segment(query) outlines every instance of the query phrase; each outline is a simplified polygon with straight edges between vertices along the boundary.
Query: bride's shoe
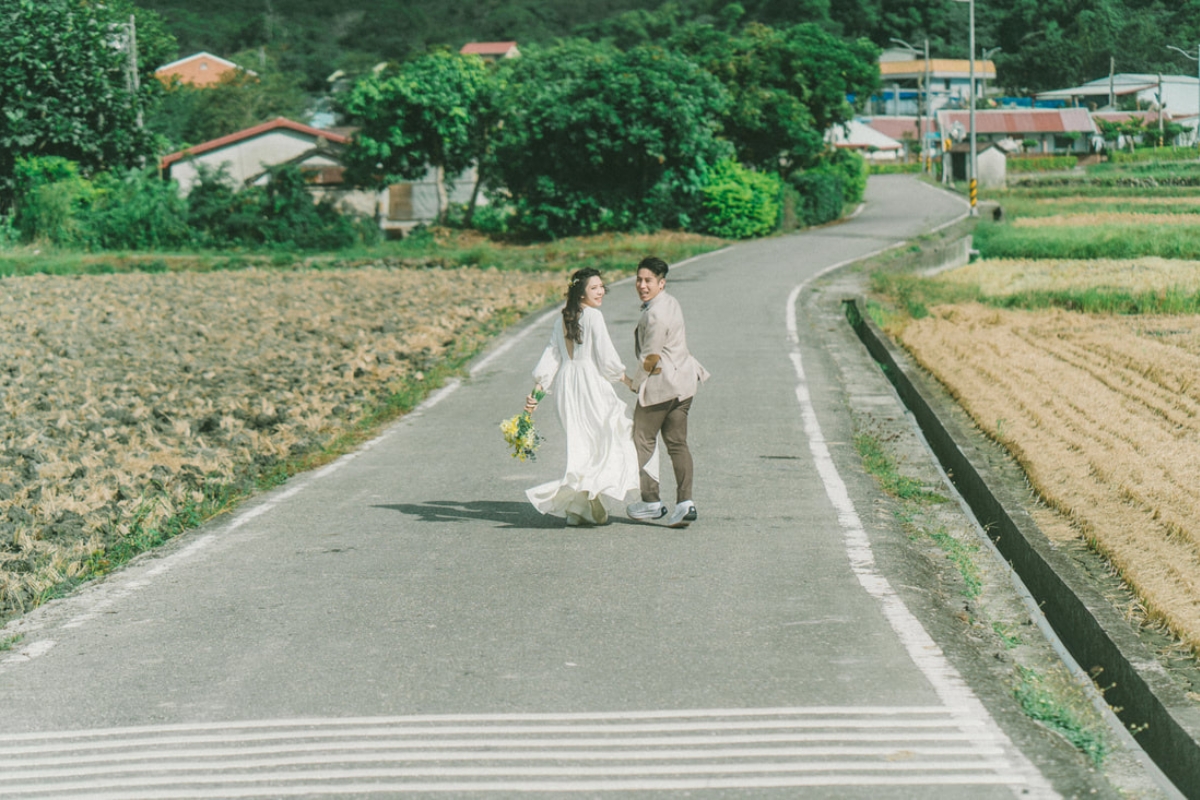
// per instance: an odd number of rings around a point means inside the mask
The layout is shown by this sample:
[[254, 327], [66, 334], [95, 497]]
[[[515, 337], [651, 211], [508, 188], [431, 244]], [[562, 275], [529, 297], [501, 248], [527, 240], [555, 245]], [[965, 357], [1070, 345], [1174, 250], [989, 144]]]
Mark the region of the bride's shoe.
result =
[[608, 523], [608, 515], [607, 511], [599, 497], [590, 500], [590, 508], [594, 522], [598, 525], [604, 525]]

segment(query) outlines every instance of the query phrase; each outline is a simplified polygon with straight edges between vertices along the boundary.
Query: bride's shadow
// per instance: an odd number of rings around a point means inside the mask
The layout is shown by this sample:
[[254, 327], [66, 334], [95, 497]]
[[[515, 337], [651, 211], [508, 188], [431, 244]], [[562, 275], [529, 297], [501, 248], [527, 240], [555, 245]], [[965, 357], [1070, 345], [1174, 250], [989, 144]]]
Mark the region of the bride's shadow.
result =
[[[564, 529], [568, 527], [562, 517], [541, 514], [528, 503], [504, 501], [429, 501], [422, 503], [379, 504], [372, 507], [395, 511], [418, 518], [422, 522], [480, 521], [498, 523], [501, 527], [523, 529]], [[628, 523], [626, 519], [610, 518], [612, 523]], [[572, 530], [584, 530], [589, 528], [572, 528]]]

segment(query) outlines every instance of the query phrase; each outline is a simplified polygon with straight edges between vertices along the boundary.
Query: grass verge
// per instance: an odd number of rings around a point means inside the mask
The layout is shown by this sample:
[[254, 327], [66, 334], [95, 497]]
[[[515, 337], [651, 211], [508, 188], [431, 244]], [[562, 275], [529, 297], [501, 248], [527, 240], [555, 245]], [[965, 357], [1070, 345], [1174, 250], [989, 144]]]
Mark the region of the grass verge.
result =
[[476, 232], [444, 228], [421, 229], [404, 239], [328, 253], [300, 253], [292, 251], [150, 252], [115, 252], [93, 253], [57, 250], [43, 246], [29, 246], [0, 251], [0, 278], [33, 275], [67, 275], [183, 271], [205, 272], [254, 268], [288, 270], [296, 268], [337, 269], [375, 263], [413, 267], [454, 267], [469, 266], [515, 271], [569, 271], [590, 266], [606, 273], [628, 273], [644, 255], [656, 254], [671, 264], [724, 246], [725, 241], [712, 237], [674, 232], [650, 234], [611, 234], [588, 237], [575, 237], [542, 243], [522, 243], [490, 238]]
[[1064, 737], [1095, 765], [1099, 766], [1109, 751], [1106, 729], [1094, 708], [1065, 670], [1043, 672], [1017, 665], [1018, 679], [1013, 692], [1025, 714]]

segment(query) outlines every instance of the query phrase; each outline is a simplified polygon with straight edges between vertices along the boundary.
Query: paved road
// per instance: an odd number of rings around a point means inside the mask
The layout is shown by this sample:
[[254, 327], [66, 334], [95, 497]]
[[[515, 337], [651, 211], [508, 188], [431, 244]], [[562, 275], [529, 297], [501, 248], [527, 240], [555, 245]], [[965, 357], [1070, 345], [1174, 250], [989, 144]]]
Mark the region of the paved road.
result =
[[[714, 375], [695, 401], [692, 417], [699, 522], [683, 532], [617, 518], [602, 529], [570, 529], [526, 505], [522, 489], [559, 475], [561, 435], [549, 413], [538, 419], [549, 438], [537, 463], [522, 464], [506, 457], [496, 424], [517, 411], [551, 322], [549, 314], [499, 342], [461, 385], [451, 386], [357, 453], [273, 491], [69, 599], [52, 603], [11, 627], [25, 637], [0, 663], [0, 797], [215, 797], [445, 794], [639, 795], [938, 798], [1051, 797], [1072, 791], [1072, 776], [1045, 776], [1012, 744], [878, 570], [862, 519], [874, 486], [854, 465], [844, 387], [801, 298], [814, 275], [964, 214], [961, 201], [907, 179], [874, 180], [863, 213], [841, 226], [731, 248], [678, 266], [668, 280], [687, 313], [692, 349]], [[627, 283], [613, 289], [603, 309], [615, 340], [631, 355], [637, 300]]]

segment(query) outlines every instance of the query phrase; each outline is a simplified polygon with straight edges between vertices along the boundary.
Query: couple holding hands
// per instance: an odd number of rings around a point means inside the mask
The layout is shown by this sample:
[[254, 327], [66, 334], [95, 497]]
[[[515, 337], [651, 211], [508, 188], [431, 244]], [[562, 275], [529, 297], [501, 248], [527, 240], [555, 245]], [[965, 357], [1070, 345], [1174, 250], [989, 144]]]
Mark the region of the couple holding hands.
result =
[[[600, 273], [591, 267], [578, 270], [571, 277], [561, 323], [555, 325], [548, 344], [533, 372], [534, 392], [526, 398], [526, 411], [537, 408], [539, 389], [553, 396], [567, 439], [567, 467], [563, 478], [529, 489], [525, 494], [541, 513], [564, 513], [568, 525], [598, 525], [607, 523], [610, 512], [640, 494], [640, 498], [626, 506], [626, 514], [636, 520], [663, 521], [670, 527], [683, 528], [698, 518], [692, 495], [693, 462], [687, 442], [687, 420], [695, 390], [710, 375], [688, 351], [683, 315], [678, 301], [664, 290], [669, 266], [661, 258], [649, 257], [639, 262], [634, 284], [643, 309], [635, 333], [636, 371], [629, 377], [609, 335], [600, 308], [606, 292]], [[672, 510], [661, 502], [659, 492], [657, 439], [661, 433], [677, 482], [677, 501]], [[631, 421], [626, 404], [618, 396], [612, 384], [620, 382], [638, 395]]]

